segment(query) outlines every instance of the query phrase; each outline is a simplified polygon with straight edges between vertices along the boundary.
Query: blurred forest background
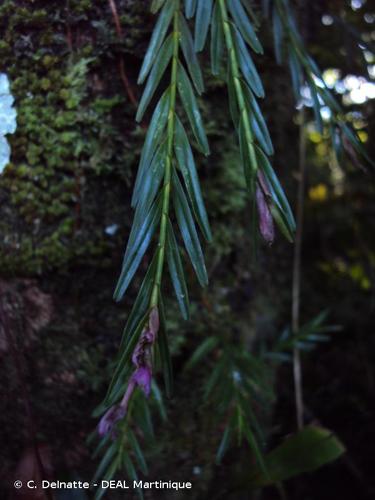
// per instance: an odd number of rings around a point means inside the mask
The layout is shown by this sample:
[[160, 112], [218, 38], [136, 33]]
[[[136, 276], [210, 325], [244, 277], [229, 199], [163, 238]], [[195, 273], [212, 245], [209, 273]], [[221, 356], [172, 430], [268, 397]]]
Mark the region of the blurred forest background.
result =
[[[132, 218], [130, 196], [146, 128], [135, 123], [135, 107], [126, 88], [126, 78], [136, 99], [140, 94], [136, 79], [155, 19], [149, 12], [149, 1], [116, 0], [123, 35], [120, 39], [108, 1], [102, 0], [2, 0], [0, 7], [0, 71], [8, 73], [18, 115], [16, 133], [8, 138], [12, 149], [11, 162], [0, 177], [0, 288], [11, 299], [13, 346], [0, 328], [1, 383], [0, 448], [1, 498], [16, 497], [11, 483], [28, 460], [31, 431], [24, 400], [31, 406], [41, 451], [59, 479], [90, 479], [97, 465], [85, 440], [98, 423], [90, 415], [106, 391], [121, 333], [133, 298], [132, 293], [119, 305], [111, 300]], [[235, 343], [240, 339], [251, 348], [258, 345], [272, 346], [290, 323], [293, 246], [279, 236], [271, 247], [263, 246], [256, 261], [251, 256], [250, 210], [239, 170], [238, 150], [229, 115], [224, 84], [205, 73], [207, 91], [200, 101], [212, 155], [196, 158], [215, 242], [206, 248], [210, 286], [202, 291], [191, 273], [192, 320], [183, 322], [171, 292], [167, 311], [175, 374], [175, 396], [166, 403], [168, 422], [156, 421], [156, 443], [146, 449], [152, 479], [192, 480], [195, 488], [188, 494], [149, 494], [146, 498], [259, 498], [266, 500], [280, 497], [274, 487], [255, 493], [230, 494], [230, 482], [247, 461], [247, 450], [235, 449], [226, 456], [221, 467], [213, 464], [222, 429], [211, 421], [215, 408], [200, 389], [213, 368], [209, 360], [190, 372], [184, 368], [196, 346], [208, 335], [221, 335]], [[319, 423], [335, 432], [348, 449], [344, 457], [319, 471], [288, 481], [285, 488], [289, 500], [375, 499], [373, 463], [375, 436], [374, 299], [375, 271], [375, 191], [373, 174], [363, 169], [362, 160], [348, 150], [347, 158], [337, 162], [326, 133], [321, 136], [314, 127], [312, 110], [307, 107], [307, 177], [302, 265], [301, 323], [305, 323], [328, 309], [327, 323], [342, 326], [324, 343], [302, 355], [307, 422]], [[296, 1], [298, 21], [307, 47], [325, 73], [326, 81], [343, 102], [347, 115], [373, 159], [375, 151], [370, 139], [374, 134], [375, 60], [371, 51], [375, 41], [375, 6], [368, 0]], [[270, 27], [264, 22], [260, 31], [266, 55], [255, 58], [267, 92], [262, 105], [275, 147], [274, 165], [295, 209], [298, 172], [299, 128], [288, 68], [275, 64]], [[275, 396], [263, 422], [269, 447], [296, 429], [292, 366], [286, 362], [272, 369]]]

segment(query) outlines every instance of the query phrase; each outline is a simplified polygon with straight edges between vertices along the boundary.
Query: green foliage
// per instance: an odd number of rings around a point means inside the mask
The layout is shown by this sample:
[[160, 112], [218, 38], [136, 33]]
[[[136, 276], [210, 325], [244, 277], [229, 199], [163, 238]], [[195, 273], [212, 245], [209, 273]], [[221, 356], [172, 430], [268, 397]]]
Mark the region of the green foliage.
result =
[[320, 427], [312, 426], [308, 426], [299, 432], [285, 439], [285, 441], [276, 448], [272, 450], [265, 456], [266, 474], [258, 468], [250, 467], [247, 478], [243, 481], [247, 486], [258, 487], [266, 486], [279, 483], [288, 479], [306, 472], [311, 472], [337, 459], [345, 453], [345, 447], [335, 435], [328, 430]]

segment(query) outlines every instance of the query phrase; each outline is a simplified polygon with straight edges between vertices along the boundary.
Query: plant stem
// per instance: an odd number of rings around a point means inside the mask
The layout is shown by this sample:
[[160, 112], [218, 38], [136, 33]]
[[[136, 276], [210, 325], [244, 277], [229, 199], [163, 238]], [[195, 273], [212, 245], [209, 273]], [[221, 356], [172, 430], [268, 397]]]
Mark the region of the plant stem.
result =
[[[292, 332], [295, 337], [298, 333], [300, 324], [300, 301], [301, 279], [301, 255], [303, 231], [303, 212], [306, 169], [306, 143], [305, 128], [304, 124], [305, 118], [304, 107], [300, 112], [300, 127], [299, 150], [299, 173], [297, 199], [296, 220], [296, 236], [294, 249], [293, 270], [292, 299]], [[293, 350], [293, 368], [295, 395], [296, 413], [298, 430], [303, 428], [303, 417], [304, 411], [303, 406], [302, 374], [301, 361], [299, 348], [296, 344]]]
[[173, 145], [175, 122], [175, 109], [177, 81], [177, 72], [179, 43], [180, 33], [179, 35], [178, 13], [178, 2], [176, 2], [176, 8], [173, 20], [173, 40], [174, 44], [173, 49], [170, 91], [170, 101], [168, 119], [167, 136], [168, 134], [166, 161], [164, 174], [163, 195], [162, 212], [160, 226], [160, 230], [158, 246], [158, 253], [156, 271], [154, 283], [151, 295], [150, 308], [158, 306], [158, 298], [161, 282], [164, 263], [166, 239], [168, 216], [169, 218], [169, 210], [171, 186], [172, 166]]
[[[253, 176], [254, 180], [258, 167], [258, 165], [254, 145], [254, 139], [249, 120], [248, 112], [246, 106], [245, 98], [242, 90], [238, 63], [235, 51], [233, 39], [230, 24], [226, 7], [225, 0], [219, 0], [219, 2], [227, 50], [228, 50], [229, 57], [234, 83], [240, 115], [243, 121], [245, 137], [246, 137], [246, 143], [249, 151], [249, 155], [253, 172]], [[236, 127], [239, 124], [235, 124]]]

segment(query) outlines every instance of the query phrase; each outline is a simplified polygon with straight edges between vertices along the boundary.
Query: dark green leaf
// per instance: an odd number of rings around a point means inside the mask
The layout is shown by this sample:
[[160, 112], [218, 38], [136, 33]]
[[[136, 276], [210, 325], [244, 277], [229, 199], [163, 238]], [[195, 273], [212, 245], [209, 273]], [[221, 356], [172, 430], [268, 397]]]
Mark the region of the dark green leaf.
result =
[[255, 486], [265, 486], [283, 481], [306, 472], [314, 471], [324, 465], [337, 459], [345, 452], [345, 448], [338, 438], [328, 430], [320, 427], [312, 426], [308, 426], [296, 434], [288, 438], [279, 446], [270, 452], [265, 458], [265, 462], [268, 473], [267, 477], [258, 467], [252, 468], [248, 477], [247, 482]]
[[144, 173], [148, 168], [152, 160], [154, 154], [163, 136], [167, 122], [169, 110], [170, 96], [170, 90], [168, 89], [162, 96], [157, 105], [153, 114], [147, 133], [142, 152], [139, 166], [132, 197], [132, 206], [135, 207], [139, 198], [139, 190], [142, 185]]
[[212, 4], [212, 0], [197, 0], [197, 10], [196, 15], [194, 45], [196, 51], [201, 51], [204, 47], [206, 39], [211, 18]]
[[153, 14], [157, 13], [158, 11], [163, 5], [165, 1], [166, 0], [152, 0], [151, 8], [150, 9]]
[[138, 79], [139, 84], [143, 83], [149, 72], [150, 71], [157, 54], [164, 40], [175, 9], [175, 0], [167, 0], [160, 14], [152, 34], [149, 46], [145, 55]]
[[239, 126], [239, 112], [236, 91], [234, 85], [234, 79], [231, 67], [230, 61], [228, 61], [227, 80], [228, 97], [229, 103], [229, 107], [233, 123], [237, 130]]
[[231, 434], [231, 430], [229, 425], [227, 425], [224, 432], [218, 449], [216, 455], [216, 464], [220, 464], [222, 459], [230, 444]]
[[167, 236], [167, 245], [166, 250], [169, 269], [177, 300], [183, 317], [187, 320], [189, 317], [189, 301], [188, 294], [183, 267], [181, 261], [179, 249], [175, 237], [171, 222], [168, 219]]
[[194, 49], [193, 40], [188, 26], [182, 15], [180, 13], [179, 20], [179, 24], [181, 31], [181, 46], [188, 69], [192, 80], [198, 93], [201, 94], [204, 90], [204, 86], [203, 79], [200, 67], [196, 53]]
[[118, 449], [117, 443], [116, 442], [112, 442], [106, 451], [95, 474], [93, 478], [93, 482], [102, 477], [111, 462], [114, 458]]
[[218, 344], [218, 338], [213, 336], [204, 340], [196, 349], [191, 357], [186, 364], [185, 367], [186, 370], [192, 369], [194, 367], [212, 351]]
[[167, 144], [165, 140], [158, 148], [149, 166], [145, 170], [139, 185], [139, 190], [138, 195], [139, 199], [136, 208], [133, 224], [135, 235], [142, 224], [150, 209], [150, 207], [154, 200], [158, 192], [164, 173], [167, 154]]
[[241, 0], [228, 0], [228, 7], [237, 27], [246, 41], [252, 48], [255, 52], [261, 54], [263, 53], [263, 49], [256, 34], [252, 25], [240, 1]]
[[288, 56], [289, 67], [291, 73], [293, 90], [296, 100], [299, 100], [300, 96], [300, 92], [303, 82], [303, 74], [301, 66], [299, 61], [293, 50], [290, 50]]
[[262, 138], [262, 142], [264, 143], [263, 149], [268, 155], [272, 155], [274, 152], [273, 145], [269, 133], [268, 128], [265, 121], [256, 99], [247, 84], [243, 84], [242, 87], [244, 89], [245, 97], [250, 107], [253, 114], [253, 118], [257, 123], [258, 134], [261, 134]]
[[161, 215], [161, 201], [160, 196], [153, 204], [149, 212], [139, 226], [133, 226], [124, 258], [123, 265], [120, 277], [114, 293], [115, 300], [118, 301], [122, 298], [134, 275], [149, 245]]
[[165, 70], [171, 59], [173, 51], [173, 43], [174, 45], [172, 34], [165, 41], [156, 57], [154, 64], [149, 76], [141, 99], [138, 108], [136, 116], [136, 121], [141, 121], [145, 112]]
[[180, 62], [178, 65], [177, 82], [178, 89], [183, 105], [188, 117], [195, 137], [198, 143], [200, 149], [205, 155], [209, 155], [209, 148], [205, 132], [203, 126], [201, 116], [193, 90], [188, 76]]
[[220, 66], [223, 54], [224, 48], [224, 35], [221, 17], [219, 4], [220, 3], [216, 2], [214, 7], [213, 14], [211, 22], [211, 42], [210, 46], [211, 58], [211, 69], [213, 75], [218, 75], [220, 71]]
[[276, 60], [278, 64], [282, 65], [282, 54], [283, 38], [284, 34], [283, 30], [283, 26], [277, 10], [274, 6], [273, 11], [272, 19], [273, 25], [274, 49], [275, 55]]
[[258, 163], [268, 182], [271, 189], [271, 194], [273, 194], [273, 201], [278, 205], [279, 205], [285, 215], [286, 220], [289, 228], [289, 232], [293, 234], [295, 231], [296, 226], [294, 217], [288, 201], [283, 189], [267, 157], [260, 148], [256, 148], [256, 152]]
[[127, 343], [129, 338], [135, 330], [141, 319], [146, 313], [148, 309], [152, 290], [154, 283], [158, 252], [156, 251], [150, 264], [141, 286], [138, 292], [138, 294], [127, 320], [123, 333], [120, 346], [120, 351]]
[[246, 80], [250, 87], [254, 92], [257, 97], [264, 97], [264, 91], [262, 83], [258, 73], [249, 52], [239, 31], [235, 28], [233, 31], [234, 35], [234, 43], [237, 57], [242, 72]]
[[190, 19], [191, 18], [195, 15], [197, 0], [185, 0], [185, 14], [186, 18]]
[[187, 135], [182, 124], [178, 118], [176, 119], [175, 138], [175, 150], [178, 164], [182, 173], [187, 191], [193, 210], [194, 215], [207, 241], [211, 241], [212, 237], [204, 202], [202, 196], [194, 159]]
[[203, 254], [193, 219], [186, 197], [180, 182], [176, 173], [174, 171], [172, 180], [173, 186], [173, 198], [175, 211], [178, 223], [186, 249], [201, 286], [206, 286], [208, 282], [207, 272], [205, 266]]
[[127, 429], [127, 437], [136, 457], [139, 467], [143, 474], [147, 475], [148, 473], [148, 469], [143, 453], [136, 436], [131, 429]]
[[318, 93], [317, 88], [315, 84], [312, 79], [309, 78], [308, 81], [309, 81], [309, 85], [313, 106], [317, 128], [319, 133], [323, 135], [323, 124], [321, 114], [321, 106]]
[[250, 143], [249, 143], [246, 136], [245, 127], [244, 121], [241, 115], [239, 130], [239, 136], [240, 150], [245, 179], [247, 187], [250, 193], [253, 194], [255, 193], [255, 183], [256, 175], [258, 167], [256, 160], [255, 151], [253, 155], [254, 146]]

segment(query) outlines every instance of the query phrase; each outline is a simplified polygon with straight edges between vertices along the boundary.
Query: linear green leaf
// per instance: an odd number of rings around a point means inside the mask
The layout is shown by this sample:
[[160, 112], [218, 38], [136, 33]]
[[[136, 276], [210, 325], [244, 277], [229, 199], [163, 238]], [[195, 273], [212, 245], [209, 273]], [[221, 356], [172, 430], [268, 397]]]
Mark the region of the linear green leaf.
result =
[[180, 41], [185, 60], [192, 80], [197, 91], [200, 95], [204, 90], [204, 86], [202, 74], [196, 53], [194, 49], [193, 40], [188, 26], [185, 20], [180, 13], [179, 20], [179, 24], [181, 31], [181, 37]]
[[195, 30], [194, 45], [197, 52], [203, 50], [205, 43], [206, 39], [211, 18], [212, 5], [213, 1], [211, 0], [198, 0], [197, 7], [196, 15]]
[[189, 300], [185, 277], [179, 250], [171, 222], [168, 219], [166, 249], [168, 265], [171, 278], [174, 288], [176, 296], [182, 315], [186, 321], [189, 317]]
[[264, 118], [257, 101], [247, 84], [243, 83], [242, 87], [244, 91], [245, 97], [253, 113], [254, 118], [257, 123], [259, 128], [259, 132], [262, 134], [265, 145], [264, 150], [268, 155], [272, 155], [274, 152], [272, 141]]
[[197, 0], [185, 0], [185, 15], [188, 19], [192, 18], [195, 14], [197, 2]]
[[154, 64], [149, 76], [140, 102], [138, 108], [136, 116], [136, 121], [140, 122], [150, 102], [164, 72], [171, 59], [173, 51], [173, 39], [171, 34], [165, 41], [156, 57]]
[[272, 17], [273, 29], [274, 47], [275, 57], [278, 64], [281, 65], [282, 63], [282, 50], [284, 33], [283, 26], [281, 21], [276, 7], [274, 7]]
[[234, 44], [238, 61], [242, 72], [246, 80], [250, 87], [254, 92], [257, 97], [264, 97], [264, 89], [260, 78], [256, 68], [249, 52], [241, 35], [238, 30], [234, 27]]
[[170, 92], [169, 88], [162, 96], [157, 105], [153, 114], [147, 133], [142, 151], [131, 203], [132, 207], [135, 207], [139, 198], [139, 190], [142, 184], [144, 173], [149, 166], [152, 160], [152, 158], [163, 136], [167, 121], [169, 109]]
[[228, 0], [228, 7], [237, 27], [246, 41], [252, 48], [256, 53], [261, 54], [263, 53], [263, 49], [261, 45], [253, 27], [242, 5], [241, 4], [240, 0]]
[[207, 241], [211, 241], [212, 237], [209, 223], [201, 191], [193, 155], [187, 135], [182, 124], [178, 118], [176, 118], [175, 141], [175, 151], [178, 164], [182, 173], [187, 191], [193, 210], [194, 215]]
[[156, 227], [159, 221], [161, 214], [161, 201], [160, 196], [153, 204], [149, 212], [138, 229], [133, 226], [124, 259], [123, 266], [119, 280], [114, 293], [114, 298], [117, 302], [122, 298], [134, 275], [149, 245]]
[[174, 13], [175, 5], [174, 0], [167, 0], [160, 14], [152, 34], [149, 46], [145, 55], [138, 79], [138, 84], [142, 84], [150, 71], [157, 54], [163, 42]]
[[127, 432], [127, 436], [130, 444], [135, 454], [139, 467], [143, 474], [148, 474], [148, 469], [146, 461], [143, 453], [137, 438], [134, 432], [130, 429], [128, 429]]
[[211, 41], [210, 45], [211, 61], [211, 69], [213, 75], [218, 75], [220, 71], [220, 66], [224, 50], [224, 35], [221, 18], [219, 5], [216, 1], [214, 8], [211, 23]]
[[172, 179], [173, 187], [173, 198], [175, 211], [178, 223], [185, 245], [188, 254], [199, 281], [202, 286], [206, 286], [208, 282], [207, 272], [205, 266], [203, 254], [193, 219], [186, 197], [180, 182], [175, 171]]
[[153, 14], [157, 13], [163, 5], [165, 1], [166, 0], [153, 0], [151, 5], [150, 9]]
[[182, 102], [190, 123], [195, 137], [198, 143], [199, 148], [205, 155], [209, 155], [209, 148], [207, 139], [202, 122], [201, 116], [195, 96], [188, 76], [180, 62], [178, 65], [177, 78], [177, 86]]
[[255, 182], [257, 170], [257, 165], [254, 165], [250, 154], [250, 145], [249, 145], [246, 137], [244, 121], [242, 115], [240, 119], [239, 130], [239, 137], [240, 151], [246, 184], [248, 189], [251, 194], [255, 194]]
[[212, 336], [205, 339], [196, 349], [186, 364], [185, 367], [186, 370], [189, 370], [193, 368], [201, 361], [217, 346], [219, 341], [217, 337]]

